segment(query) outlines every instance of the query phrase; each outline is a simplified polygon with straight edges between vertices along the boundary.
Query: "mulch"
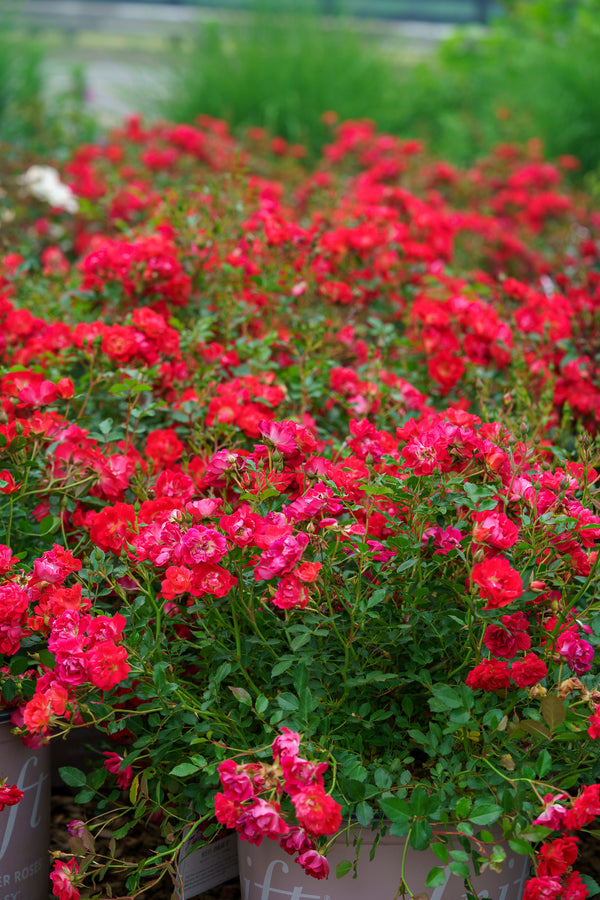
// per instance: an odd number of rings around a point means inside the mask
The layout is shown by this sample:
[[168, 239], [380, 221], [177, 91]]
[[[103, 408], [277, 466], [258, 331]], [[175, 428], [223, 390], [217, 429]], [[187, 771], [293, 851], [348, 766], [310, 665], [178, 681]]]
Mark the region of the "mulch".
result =
[[[94, 805], [78, 806], [74, 801], [73, 796], [64, 789], [56, 789], [52, 796], [51, 849], [69, 851], [67, 824], [74, 819], [85, 819], [94, 815]], [[155, 846], [161, 842], [158, 829], [151, 824], [144, 824], [139, 826], [119, 841], [118, 853], [125, 859], [138, 861], [151, 854]], [[582, 873], [590, 876], [600, 883], [600, 840], [583, 833], [580, 837], [580, 854], [577, 865], [578, 870]], [[194, 900], [242, 900], [238, 882], [230, 882], [197, 896]], [[137, 896], [142, 900], [171, 900], [174, 896], [172, 886], [163, 879], [162, 883]], [[109, 884], [114, 898], [129, 898], [124, 883], [113, 879]], [[108, 833], [102, 838], [106, 847], [111, 835]]]

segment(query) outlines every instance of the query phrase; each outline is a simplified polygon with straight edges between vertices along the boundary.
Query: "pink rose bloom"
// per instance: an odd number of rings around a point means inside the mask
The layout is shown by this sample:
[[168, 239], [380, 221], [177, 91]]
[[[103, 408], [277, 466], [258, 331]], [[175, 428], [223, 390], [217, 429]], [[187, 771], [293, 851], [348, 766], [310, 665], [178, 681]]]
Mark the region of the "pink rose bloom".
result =
[[518, 537], [518, 527], [501, 511], [483, 511], [476, 513], [473, 517], [473, 524], [472, 535], [475, 542], [499, 549], [505, 549], [514, 545]]
[[252, 780], [245, 767], [237, 765], [234, 760], [226, 760], [219, 765], [218, 769], [220, 780], [226, 796], [230, 797], [240, 803], [246, 800], [253, 798], [255, 794], [255, 788]]
[[279, 814], [279, 804], [268, 802], [260, 798], [252, 800], [252, 805], [244, 807], [242, 814], [239, 819], [236, 826], [239, 835], [242, 839], [259, 846], [263, 837], [277, 839], [289, 831], [289, 827]]
[[183, 559], [186, 564], [192, 566], [202, 563], [210, 563], [215, 564], [219, 562], [227, 552], [227, 544], [225, 536], [214, 529], [199, 525], [190, 528], [183, 537]]
[[268, 579], [285, 574], [295, 567], [299, 561], [309, 541], [308, 534], [301, 532], [296, 535], [289, 535], [283, 538], [274, 540], [263, 552], [258, 564], [255, 569], [255, 580]]
[[288, 728], [282, 725], [280, 735], [272, 742], [272, 749], [273, 757], [275, 760], [279, 757], [295, 757], [298, 753], [300, 745], [300, 737], [297, 732], [293, 732]]
[[280, 847], [287, 853], [291, 855], [298, 853], [302, 853], [308, 850], [314, 850], [315, 846], [313, 841], [309, 837], [304, 830], [298, 827], [292, 827], [288, 834], [283, 836], [280, 840]]
[[0, 783], [0, 812], [7, 806], [17, 805], [24, 796], [24, 791], [20, 789], [15, 785], [10, 785], [6, 783]]
[[565, 794], [559, 794], [555, 796], [548, 794], [544, 797], [545, 809], [533, 822], [534, 825], [542, 825], [553, 830], [561, 831], [566, 814], [568, 810], [562, 805], [556, 801], [566, 798]]
[[569, 629], [563, 632], [558, 638], [556, 647], [558, 652], [565, 660], [575, 674], [580, 675], [588, 671], [592, 668], [592, 662], [594, 655], [594, 648], [586, 641], [578, 636], [579, 635]]
[[79, 900], [80, 893], [75, 883], [75, 877], [79, 872], [77, 861], [73, 858], [68, 861], [59, 860], [55, 860], [53, 870], [49, 875], [53, 885], [52, 894], [60, 900]]
[[287, 574], [281, 579], [278, 585], [275, 593], [271, 598], [271, 602], [277, 607], [281, 609], [293, 609], [298, 608], [303, 609], [307, 606], [309, 599], [309, 594], [306, 585], [293, 574]]
[[104, 765], [105, 769], [116, 776], [116, 780], [118, 787], [124, 790], [128, 788], [133, 778], [133, 769], [129, 766], [121, 768], [124, 758], [115, 752], [108, 751], [104, 751], [105, 760]]
[[299, 824], [313, 836], [331, 835], [337, 832], [341, 824], [341, 807], [332, 797], [325, 793], [324, 788], [318, 784], [313, 784], [306, 790], [298, 792], [292, 798]]
[[303, 852], [297, 857], [296, 862], [301, 865], [307, 874], [317, 879], [327, 879], [329, 874], [329, 865], [326, 858], [320, 854], [314, 849], [308, 849]]
[[523, 900], [559, 900], [562, 896], [562, 884], [559, 878], [544, 876], [542, 877], [535, 877], [528, 880], [524, 888]]

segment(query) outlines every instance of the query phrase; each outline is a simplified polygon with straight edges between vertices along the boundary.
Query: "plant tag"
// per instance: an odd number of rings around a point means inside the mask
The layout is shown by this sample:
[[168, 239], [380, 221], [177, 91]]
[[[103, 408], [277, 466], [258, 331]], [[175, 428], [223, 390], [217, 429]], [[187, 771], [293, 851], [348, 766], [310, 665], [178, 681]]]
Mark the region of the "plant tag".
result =
[[181, 849], [179, 868], [183, 889], [181, 900], [190, 900], [200, 894], [238, 876], [239, 872], [237, 850], [237, 834], [233, 832], [218, 840], [185, 855], [193, 841], [189, 840]]

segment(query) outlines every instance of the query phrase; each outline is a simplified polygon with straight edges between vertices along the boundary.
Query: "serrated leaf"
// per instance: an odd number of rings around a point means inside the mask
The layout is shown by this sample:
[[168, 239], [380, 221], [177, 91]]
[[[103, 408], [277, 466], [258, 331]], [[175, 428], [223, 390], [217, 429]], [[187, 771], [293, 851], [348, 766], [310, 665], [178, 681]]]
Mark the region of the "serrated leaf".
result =
[[519, 854], [531, 854], [532, 846], [530, 842], [521, 837], [515, 837], [510, 839], [509, 840], [509, 845], [512, 850]]
[[413, 824], [410, 833], [410, 844], [414, 850], [426, 850], [430, 843], [433, 835], [432, 828], [428, 821], [417, 819]]
[[374, 779], [376, 786], [383, 790], [386, 790], [390, 788], [393, 782], [392, 776], [382, 768], [378, 768], [374, 774]]
[[552, 694], [548, 694], [542, 699], [541, 706], [541, 713], [544, 720], [551, 730], [553, 730], [563, 723], [566, 717], [566, 710], [564, 704], [557, 695]]
[[345, 875], [352, 869], [353, 865], [349, 860], [343, 860], [336, 866], [336, 878], [341, 878]]
[[296, 696], [288, 692], [285, 692], [277, 696], [277, 703], [280, 707], [282, 709], [286, 711], [296, 711], [299, 707], [299, 701]]
[[476, 825], [487, 825], [495, 823], [502, 813], [501, 807], [496, 804], [489, 804], [483, 803], [481, 804], [476, 804], [469, 815], [469, 821]]
[[59, 768], [59, 775], [68, 787], [83, 787], [86, 782], [86, 775], [76, 767], [65, 766]]
[[268, 698], [262, 694], [257, 697], [255, 704], [255, 709], [258, 715], [262, 715], [267, 709], [269, 705]]
[[470, 810], [472, 805], [472, 801], [467, 797], [462, 797], [457, 801], [456, 808], [456, 815], [460, 818], [467, 816]]
[[374, 816], [374, 811], [370, 804], [365, 801], [362, 801], [356, 805], [355, 814], [360, 825], [367, 828], [371, 823]]
[[250, 695], [246, 689], [239, 687], [229, 686], [229, 688], [236, 699], [239, 702], [250, 707], [252, 702]]
[[594, 897], [596, 894], [600, 894], [600, 885], [592, 877], [588, 875], [584, 875], [580, 874], [579, 876], [584, 885], [588, 888], [589, 894], [590, 897]]
[[433, 867], [426, 877], [425, 883], [426, 887], [436, 887], [444, 885], [446, 881], [446, 876], [444, 870], [439, 867]]
[[536, 763], [536, 771], [538, 778], [542, 778], [550, 772], [552, 767], [552, 758], [550, 754], [547, 750], [542, 750], [538, 756]]
[[392, 797], [390, 798], [380, 798], [379, 804], [387, 818], [393, 823], [403, 823], [410, 820], [411, 816], [411, 811], [407, 802], [400, 798]]
[[440, 861], [447, 865], [449, 857], [449, 853], [448, 849], [446, 845], [441, 843], [434, 843], [431, 848]]
[[459, 876], [463, 878], [468, 878], [472, 875], [470, 868], [466, 863], [458, 861], [451, 861], [449, 864], [450, 871], [454, 874]]
[[524, 719], [519, 722], [518, 728], [523, 730], [530, 734], [540, 737], [545, 737], [546, 739], [550, 739], [551, 735], [549, 730], [543, 723], [530, 719]]
[[190, 762], [184, 762], [177, 765], [171, 770], [169, 774], [178, 777], [183, 777], [197, 773], [200, 767]]
[[272, 677], [274, 678], [288, 670], [295, 662], [294, 658], [288, 658], [279, 661], [273, 668], [271, 672]]

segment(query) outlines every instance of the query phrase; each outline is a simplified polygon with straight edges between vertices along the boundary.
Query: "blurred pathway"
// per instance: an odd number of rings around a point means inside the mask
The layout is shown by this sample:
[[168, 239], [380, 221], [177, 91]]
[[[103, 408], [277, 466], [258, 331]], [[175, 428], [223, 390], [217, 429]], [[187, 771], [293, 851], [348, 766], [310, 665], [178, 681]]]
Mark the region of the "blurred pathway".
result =
[[[85, 12], [91, 8], [95, 17], [88, 22], [93, 30], [76, 31], [70, 35], [55, 31], [46, 63], [46, 84], [48, 92], [59, 93], [67, 91], [72, 83], [74, 68], [82, 72], [88, 98], [88, 108], [104, 126], [114, 124], [133, 111], [150, 107], [147, 99], [162, 96], [169, 73], [168, 52], [177, 38], [170, 19], [161, 24], [156, 17], [161, 10], [170, 16], [179, 15], [195, 16], [187, 25], [188, 31], [207, 16], [189, 8], [152, 5], [151, 13], [155, 18], [144, 21], [139, 15], [146, 4], [83, 3], [64, 2], [42, 4], [37, 0], [40, 25], [44, 25], [43, 9], [76, 7]], [[360, 21], [361, 30], [379, 40], [384, 52], [419, 56], [430, 51], [437, 43], [451, 32], [453, 26], [433, 23]], [[132, 20], [123, 14], [130, 8], [135, 15]], [[103, 7], [108, 18], [98, 16], [99, 7]], [[24, 9], [36, 6], [36, 0], [29, 0]], [[174, 20], [179, 34], [183, 23]], [[120, 7], [120, 16], [110, 12]]]

